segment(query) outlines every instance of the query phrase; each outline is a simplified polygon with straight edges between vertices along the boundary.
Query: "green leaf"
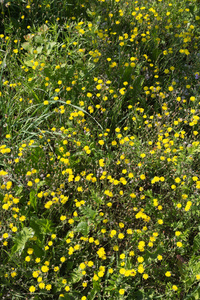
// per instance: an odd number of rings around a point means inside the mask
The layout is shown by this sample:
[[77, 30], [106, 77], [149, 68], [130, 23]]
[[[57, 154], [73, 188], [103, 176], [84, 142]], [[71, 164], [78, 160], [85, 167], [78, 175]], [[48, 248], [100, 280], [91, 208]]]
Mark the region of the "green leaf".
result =
[[43, 249], [36, 244], [31, 247], [34, 249], [34, 253], [36, 256], [37, 257], [43, 257], [44, 256], [44, 252]]
[[37, 184], [37, 190], [44, 185], [45, 185], [46, 181], [45, 183], [45, 180], [41, 181]]
[[31, 218], [30, 223], [30, 227], [33, 228], [34, 232], [35, 230], [35, 235], [37, 238], [37, 240], [41, 242], [43, 237], [41, 230], [41, 228], [37, 223], [35, 218]]
[[77, 283], [82, 279], [84, 275], [82, 273], [80, 269], [75, 269], [72, 273], [71, 282], [73, 283]]
[[97, 212], [93, 210], [89, 207], [83, 207], [81, 210], [81, 211], [84, 215], [86, 217], [91, 220], [94, 220], [97, 214]]
[[29, 51], [33, 48], [32, 47], [31, 43], [27, 42], [25, 42], [21, 44], [22, 48], [25, 50]]
[[193, 290], [190, 294], [186, 296], [187, 297], [183, 299], [188, 300], [199, 300], [200, 298], [200, 286], [199, 286]]
[[34, 232], [32, 228], [24, 227], [14, 238], [14, 246], [12, 247], [11, 254], [18, 253], [20, 256], [28, 241], [28, 240], [34, 236]]
[[41, 233], [45, 234], [50, 233], [54, 232], [53, 231], [53, 224], [51, 220], [47, 219], [36, 219], [35, 221], [39, 226], [41, 230]]
[[80, 232], [85, 236], [87, 236], [89, 232], [89, 227], [87, 222], [83, 221], [81, 221], [77, 226], [76, 230], [79, 232]]
[[43, 37], [40, 35], [39, 35], [35, 37], [35, 42], [39, 44], [41, 44], [45, 42], [44, 37]]
[[49, 42], [47, 45], [47, 54], [48, 56], [51, 52], [53, 48], [56, 44], [56, 42]]
[[23, 186], [17, 186], [16, 189], [15, 195], [18, 196], [20, 196], [22, 194], [23, 190]]
[[47, 234], [48, 233], [52, 233], [53, 231], [53, 222], [51, 220], [47, 219], [41, 219], [33, 217], [32, 217], [30, 221], [30, 227], [34, 228], [35, 234], [39, 239], [41, 242], [42, 240], [42, 236]]
[[30, 205], [34, 208], [35, 211], [37, 206], [37, 202], [36, 191], [35, 190], [31, 190], [29, 197], [30, 201]]
[[99, 283], [95, 281], [93, 283], [93, 289], [91, 290], [89, 299], [93, 300], [94, 298], [95, 300], [95, 296], [101, 289], [101, 287]]
[[40, 46], [36, 48], [37, 52], [37, 54], [41, 54], [43, 49], [43, 46]]
[[193, 243], [193, 252], [195, 252], [199, 250], [200, 248], [200, 231], [195, 237]]
[[29, 67], [33, 67], [34, 64], [32, 59], [30, 60], [25, 60], [24, 63], [26, 65]]

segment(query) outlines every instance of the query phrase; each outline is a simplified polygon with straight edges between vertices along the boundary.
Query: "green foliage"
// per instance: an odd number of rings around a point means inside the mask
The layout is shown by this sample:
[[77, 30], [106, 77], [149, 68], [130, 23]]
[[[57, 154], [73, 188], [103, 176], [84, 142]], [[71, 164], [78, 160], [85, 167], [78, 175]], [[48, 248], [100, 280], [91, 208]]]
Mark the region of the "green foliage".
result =
[[14, 238], [13, 240], [14, 244], [11, 250], [11, 255], [15, 254], [16, 253], [20, 255], [22, 255], [21, 254], [30, 238], [32, 238], [34, 235], [34, 230], [33, 232], [32, 228], [24, 227]]
[[0, 299], [79, 299], [83, 300], [102, 299], [159, 299], [176, 300], [200, 298], [199, 282], [200, 278], [199, 252], [200, 246], [199, 224], [200, 210], [200, 175], [199, 171], [200, 155], [199, 132], [200, 106], [199, 98], [200, 76], [199, 38], [200, 34], [200, 9], [199, 0], [167, 1], [94, 0], [90, 1], [74, 0], [53, 1], [12, 0], [0, 2], [1, 19], [0, 30], [0, 228], [0, 283]]

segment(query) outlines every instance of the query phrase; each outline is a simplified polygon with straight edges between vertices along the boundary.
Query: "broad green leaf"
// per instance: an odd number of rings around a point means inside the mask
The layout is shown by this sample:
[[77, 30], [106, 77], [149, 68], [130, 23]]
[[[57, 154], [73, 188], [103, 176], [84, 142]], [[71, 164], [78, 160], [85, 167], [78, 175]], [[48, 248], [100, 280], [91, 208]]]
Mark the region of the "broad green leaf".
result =
[[44, 235], [48, 233], [52, 233], [53, 231], [53, 224], [51, 220], [47, 219], [40, 219], [33, 217], [30, 221], [30, 227], [34, 228], [35, 234], [39, 239], [41, 241], [42, 241], [43, 234]]
[[35, 190], [31, 190], [29, 197], [30, 201], [30, 205], [34, 208], [35, 211], [37, 206], [37, 202], [36, 191]]
[[41, 231], [43, 234], [52, 233], [53, 231], [53, 224], [51, 220], [47, 219], [36, 219], [35, 222], [40, 226], [41, 230]]
[[200, 231], [195, 237], [193, 243], [193, 252], [195, 252], [199, 250], [200, 248]]
[[37, 238], [37, 240], [41, 242], [43, 237], [43, 235], [41, 231], [41, 227], [37, 223], [35, 218], [31, 218], [30, 223], [30, 227], [33, 228], [34, 232], [35, 230], [35, 235]]
[[21, 45], [23, 49], [28, 51], [32, 49], [32, 47], [31, 43], [27, 42], [22, 43]]
[[53, 48], [56, 44], [56, 42], [49, 42], [47, 45], [47, 54], [48, 56], [51, 52]]
[[34, 232], [32, 228], [24, 227], [14, 238], [14, 246], [12, 248], [11, 252], [12, 254], [17, 253], [19, 253], [20, 256], [22, 252], [25, 247], [28, 240], [34, 236]]
[[36, 48], [38, 54], [41, 54], [43, 49], [43, 46], [40, 46]]
[[89, 232], [89, 227], [87, 222], [83, 221], [81, 221], [77, 226], [76, 230], [79, 232], [80, 232], [85, 236], [87, 236]]
[[40, 35], [39, 35], [35, 37], [35, 42], [39, 44], [41, 44], [45, 42], [44, 38]]
[[25, 59], [24, 64], [29, 67], [33, 67], [34, 64], [32, 59], [30, 60], [26, 60]]
[[97, 214], [97, 212], [93, 210], [89, 207], [83, 207], [81, 210], [82, 213], [88, 218], [93, 220], [93, 218], [94, 220]]

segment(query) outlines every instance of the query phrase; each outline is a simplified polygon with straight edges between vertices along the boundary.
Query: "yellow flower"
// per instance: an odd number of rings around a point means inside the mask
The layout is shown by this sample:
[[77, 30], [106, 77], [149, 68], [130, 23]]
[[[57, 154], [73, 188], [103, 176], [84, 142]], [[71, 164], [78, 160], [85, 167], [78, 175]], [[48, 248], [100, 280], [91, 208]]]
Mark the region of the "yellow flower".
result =
[[105, 257], [106, 253], [105, 254], [105, 250], [102, 246], [97, 252], [98, 256], [101, 258]]
[[144, 272], [144, 268], [142, 264], [141, 263], [138, 267], [138, 273], [142, 274]]
[[88, 264], [89, 267], [91, 267], [95, 264], [91, 261], [89, 261]]
[[125, 291], [124, 289], [120, 289], [119, 292], [120, 295], [124, 295]]
[[142, 263], [144, 260], [145, 259], [141, 256], [140, 255], [137, 259], [139, 263]]
[[41, 267], [41, 271], [44, 273], [48, 272], [49, 270], [49, 268], [48, 267], [44, 265], [44, 266]]
[[3, 236], [4, 240], [5, 239], [9, 237], [8, 233], [4, 233]]
[[82, 270], [86, 268], [86, 265], [83, 263], [81, 263], [79, 267], [81, 268], [79, 269], [83, 269]]
[[52, 286], [53, 285], [50, 284], [46, 285], [46, 290], [51, 290]]
[[93, 97], [92, 96], [92, 93], [89, 93], [88, 91], [87, 96], [89, 98]]
[[32, 274], [33, 277], [36, 278], [39, 276], [39, 271], [34, 271]]
[[40, 282], [39, 284], [39, 288], [42, 289], [46, 288], [45, 287], [45, 286], [44, 282]]
[[163, 224], [163, 220], [161, 219], [159, 219], [158, 222], [158, 224], [162, 225]]
[[118, 236], [119, 239], [123, 239], [124, 238], [124, 234], [123, 233], [119, 233]]
[[104, 141], [103, 140], [99, 140], [98, 142], [100, 145], [104, 145]]
[[146, 279], [144, 280], [148, 279], [149, 275], [148, 277], [148, 274], [143, 274], [143, 279]]
[[94, 281], [98, 281], [99, 277], [95, 274], [94, 273], [93, 279]]
[[68, 286], [66, 286], [65, 289], [65, 291], [68, 291], [66, 292], [70, 291], [70, 287]]
[[171, 272], [169, 271], [168, 270], [165, 274], [166, 277], [170, 277], [171, 276]]
[[36, 288], [33, 286], [32, 285], [29, 289], [30, 292], [33, 293], [35, 292]]
[[104, 159], [100, 159], [99, 162], [100, 167], [104, 167], [105, 166]]

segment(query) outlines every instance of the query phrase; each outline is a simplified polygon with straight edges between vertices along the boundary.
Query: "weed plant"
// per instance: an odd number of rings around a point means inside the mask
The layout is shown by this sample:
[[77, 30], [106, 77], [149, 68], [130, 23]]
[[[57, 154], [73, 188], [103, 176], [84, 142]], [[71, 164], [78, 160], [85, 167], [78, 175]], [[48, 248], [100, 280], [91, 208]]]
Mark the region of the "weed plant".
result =
[[200, 99], [200, 4], [198, 0], [164, 0], [141, 1], [120, 0], [62, 1], [42, 0], [0, 1], [1, 20], [0, 29], [0, 264], [0, 299], [32, 299], [36, 300], [61, 299], [87, 300], [98, 299], [144, 299], [189, 300], [200, 299], [200, 193], [200, 143], [199, 139]]

